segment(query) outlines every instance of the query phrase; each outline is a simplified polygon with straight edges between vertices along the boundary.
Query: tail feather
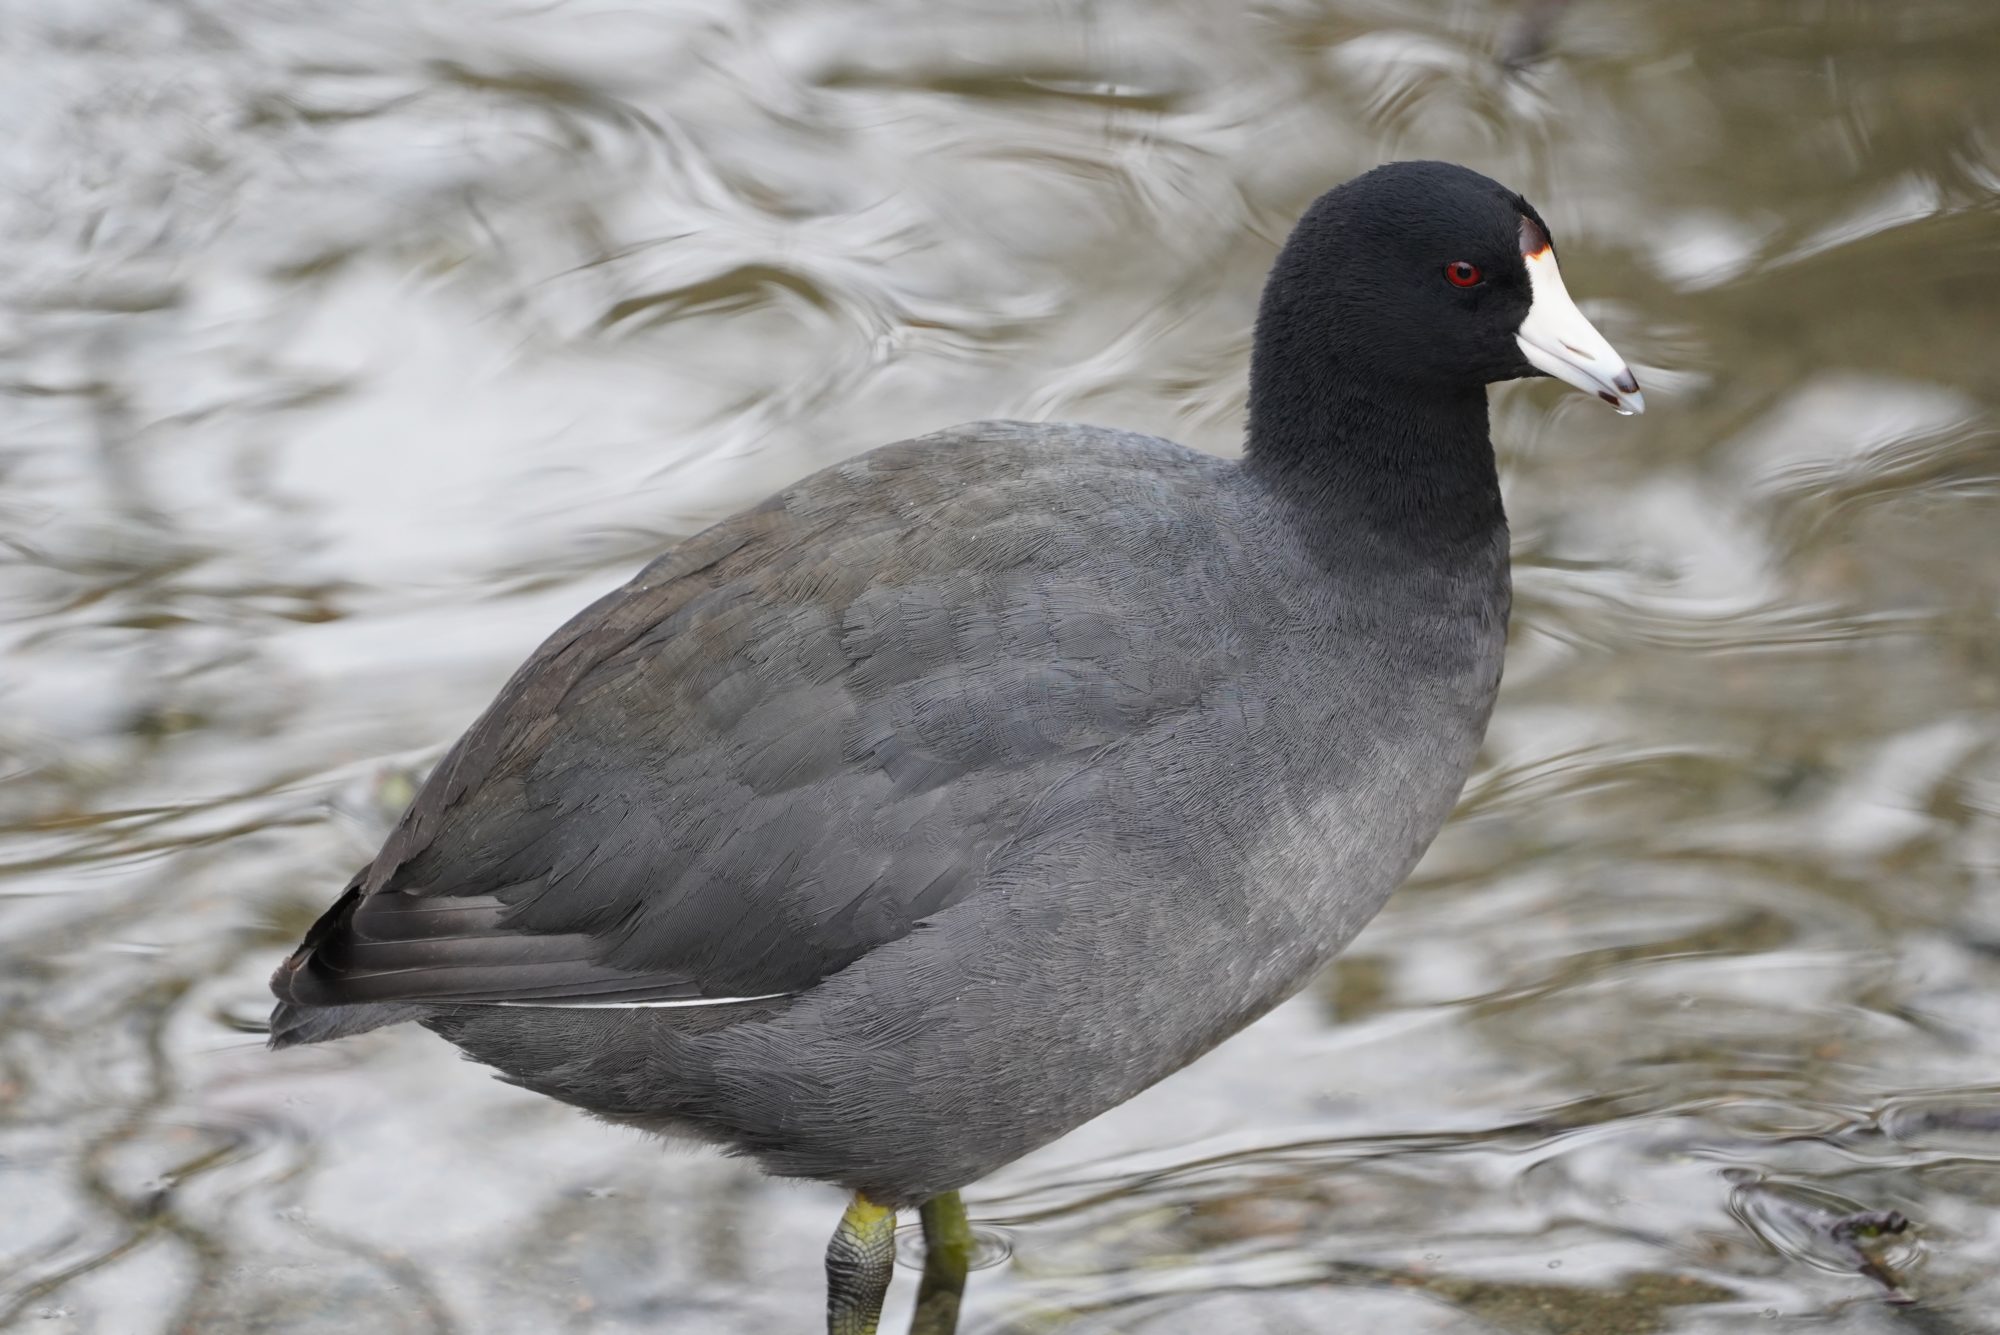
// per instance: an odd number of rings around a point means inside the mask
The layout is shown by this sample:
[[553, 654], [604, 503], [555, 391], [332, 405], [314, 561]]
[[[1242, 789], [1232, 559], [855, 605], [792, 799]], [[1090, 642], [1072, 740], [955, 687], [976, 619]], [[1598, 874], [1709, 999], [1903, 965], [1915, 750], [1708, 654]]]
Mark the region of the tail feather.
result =
[[316, 1007], [281, 1000], [273, 1010], [270, 1024], [269, 1047], [279, 1049], [342, 1038], [392, 1024], [419, 1019], [431, 1013], [435, 1008], [418, 1004], [390, 1002]]
[[361, 895], [359, 877], [314, 925], [296, 951], [279, 966], [271, 980], [271, 988], [278, 1001], [270, 1021], [269, 1047], [279, 1049], [342, 1038], [395, 1023], [423, 1018], [436, 1008], [427, 1005], [399, 1002], [322, 1005], [305, 1004], [296, 998], [299, 975], [310, 968], [314, 950], [348, 920]]

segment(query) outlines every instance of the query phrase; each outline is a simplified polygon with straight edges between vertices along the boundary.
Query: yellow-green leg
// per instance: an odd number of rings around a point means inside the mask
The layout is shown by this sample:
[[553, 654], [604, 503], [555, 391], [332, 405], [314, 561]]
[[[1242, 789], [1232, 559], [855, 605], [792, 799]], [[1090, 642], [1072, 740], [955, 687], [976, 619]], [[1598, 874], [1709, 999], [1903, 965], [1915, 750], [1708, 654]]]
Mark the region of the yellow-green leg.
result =
[[954, 1335], [974, 1246], [972, 1233], [960, 1194], [954, 1191], [935, 1197], [920, 1209], [925, 1241], [925, 1266], [910, 1335]]
[[893, 1270], [895, 1247], [895, 1212], [856, 1192], [825, 1253], [828, 1282], [828, 1335], [876, 1335], [881, 1310]]

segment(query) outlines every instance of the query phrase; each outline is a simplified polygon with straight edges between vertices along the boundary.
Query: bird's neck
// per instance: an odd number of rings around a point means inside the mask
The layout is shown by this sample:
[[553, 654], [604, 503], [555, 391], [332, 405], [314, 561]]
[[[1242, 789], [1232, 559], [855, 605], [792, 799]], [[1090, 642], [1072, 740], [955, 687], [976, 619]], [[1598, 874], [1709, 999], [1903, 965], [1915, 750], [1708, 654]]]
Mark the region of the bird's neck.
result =
[[1505, 524], [1483, 386], [1459, 393], [1415, 396], [1340, 375], [1336, 366], [1321, 364], [1300, 375], [1300, 368], [1269, 365], [1268, 355], [1253, 366], [1245, 469], [1276, 497], [1283, 510], [1315, 546], [1324, 545], [1330, 558], [1348, 560], [1370, 551], [1393, 560], [1426, 559], [1449, 562], [1458, 554], [1487, 550]]

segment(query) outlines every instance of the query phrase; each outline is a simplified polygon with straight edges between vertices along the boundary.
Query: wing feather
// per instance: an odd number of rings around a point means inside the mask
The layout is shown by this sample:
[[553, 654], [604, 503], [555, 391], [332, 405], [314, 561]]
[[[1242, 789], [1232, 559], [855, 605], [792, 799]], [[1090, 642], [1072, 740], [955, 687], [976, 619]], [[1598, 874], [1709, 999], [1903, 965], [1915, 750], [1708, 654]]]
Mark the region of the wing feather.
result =
[[1108, 551], [1045, 519], [1053, 498], [1074, 490], [1077, 462], [1016, 430], [983, 440], [905, 442], [835, 468], [688, 541], [566, 623], [533, 654], [436, 769], [387, 842], [273, 980], [280, 999], [312, 1007], [384, 1002], [688, 1006], [796, 993], [978, 890], [996, 852], [1051, 793], [1078, 795], [1091, 759], [1160, 716], [1198, 701], [1204, 673], [1158, 666], [1171, 658], [1151, 629], [1169, 618], [1133, 615], [1130, 569], [1173, 543], [1118, 527], [1130, 550]]

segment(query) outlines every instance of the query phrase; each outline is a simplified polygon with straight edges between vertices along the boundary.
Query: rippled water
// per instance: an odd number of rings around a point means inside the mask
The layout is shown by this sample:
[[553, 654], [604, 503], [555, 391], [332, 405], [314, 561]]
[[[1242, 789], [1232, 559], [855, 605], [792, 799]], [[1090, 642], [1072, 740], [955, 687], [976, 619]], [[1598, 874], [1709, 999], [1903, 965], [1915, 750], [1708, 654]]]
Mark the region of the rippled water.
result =
[[1545, 382], [1495, 396], [1521, 595], [1504, 699], [1462, 812], [1410, 885], [1313, 991], [1173, 1081], [977, 1188], [972, 1203], [1012, 1255], [974, 1280], [967, 1332], [1957, 1332], [2000, 1331], [2000, 12], [1990, 3], [1253, 0], [1058, 3], [9, 0], [0, 30], [0, 1161], [0, 1325], [58, 1333], [811, 1331], [835, 1195], [652, 1145], [496, 1083], [420, 1031], [271, 1056], [259, 1047], [267, 970], [380, 836], [412, 783], [541, 633], [671, 539], [840, 454], [975, 416], [1079, 417], [1233, 449], [1257, 283], [1288, 223], [1318, 190], [1388, 156], [1454, 157], [1524, 189], [1563, 239], [1569, 284], [1638, 369], [1653, 411], [1629, 422]]

